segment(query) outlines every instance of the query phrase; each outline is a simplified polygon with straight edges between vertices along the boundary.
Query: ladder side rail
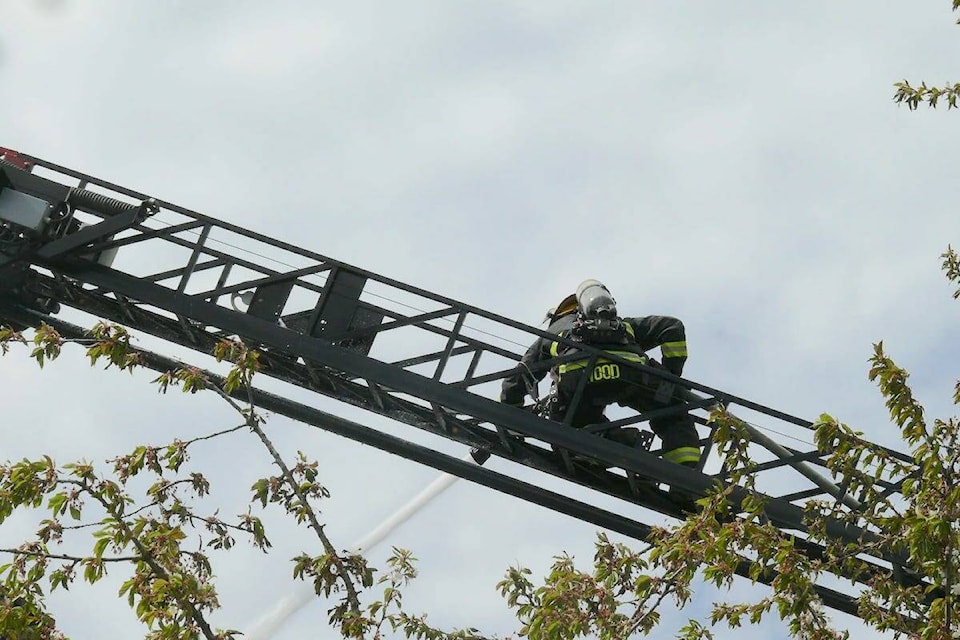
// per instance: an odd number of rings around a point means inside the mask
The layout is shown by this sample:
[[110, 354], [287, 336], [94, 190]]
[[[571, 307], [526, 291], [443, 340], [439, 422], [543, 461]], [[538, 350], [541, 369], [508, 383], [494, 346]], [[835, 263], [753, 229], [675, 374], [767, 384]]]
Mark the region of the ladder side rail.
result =
[[[200, 221], [299, 255], [350, 270], [370, 279], [440, 303], [445, 304], [536, 337], [554, 337], [544, 331], [451, 299], [366, 270], [359, 268], [240, 227], [161, 200], [156, 200], [161, 207], [172, 210]], [[759, 404], [670, 374], [655, 368], [644, 367], [647, 372], [666, 380], [675, 382], [685, 388], [723, 397], [725, 401], [749, 408], [769, 416], [806, 428], [811, 428], [811, 422]], [[144, 199], [149, 196], [31, 156], [22, 156], [38, 165], [67, 175], [86, 183], [92, 184], [121, 193], [131, 198]], [[560, 338], [559, 342], [572, 346], [585, 347]], [[621, 364], [637, 366], [624, 360]], [[583, 349], [590, 354], [590, 347]]]
[[[649, 525], [508, 476], [433, 450], [265, 391], [253, 388], [253, 398], [256, 406], [301, 422], [354, 440], [510, 495], [638, 540], [650, 541], [653, 528]], [[858, 601], [856, 597], [816, 584], [815, 590], [827, 606], [854, 616], [858, 616]], [[160, 372], [169, 371], [183, 364], [177, 361], [146, 350], [138, 350], [143, 356], [143, 361], [146, 366]], [[752, 573], [752, 562], [744, 557], [738, 564], [735, 571], [737, 575], [771, 585], [778, 575], [775, 571], [764, 572], [757, 576]], [[86, 337], [86, 332], [81, 328], [56, 320], [62, 335], [77, 338]], [[797, 539], [799, 547], [806, 549], [813, 555], [822, 552], [801, 539]], [[222, 386], [223, 378], [211, 372], [205, 372], [213, 383]], [[883, 571], [881, 567], [864, 562], [868, 572]], [[247, 401], [244, 389], [233, 392], [239, 400]]]
[[[375, 383], [367, 381], [367, 387], [341, 377], [319, 375], [319, 381], [304, 373], [306, 367], [285, 362], [272, 352], [261, 351], [261, 373], [280, 380], [381, 415], [465, 445], [485, 449], [498, 456], [596, 491], [670, 515], [677, 516], [676, 505], [658, 494], [635, 495], [627, 490], [623, 476], [606, 471], [572, 477], [564, 474], [556, 463], [554, 453], [530, 441], [522, 441], [511, 435], [509, 442], [501, 443], [503, 431], [482, 427], [480, 422], [447, 415], [445, 419], [453, 429], [443, 429], [432, 409], [386, 392]], [[84, 331], [57, 318], [40, 314], [34, 311], [5, 305], [0, 300], [0, 315], [29, 326], [45, 322], [65, 335]], [[201, 334], [206, 342], [190, 343], [177, 329], [175, 320], [160, 317], [155, 320], [153, 335], [208, 355], [218, 338], [209, 334]], [[109, 318], [117, 316], [117, 307], [83, 308], [86, 312]], [[130, 325], [133, 329], [151, 330], [141, 321], [145, 312], [141, 311]]]
[[[607, 462], [616, 467], [654, 478], [692, 493], [703, 495], [713, 487], [714, 479], [638, 450], [631, 450], [601, 438], [592, 437], [572, 429], [563, 429], [533, 415], [461, 389], [456, 389], [414, 373], [347, 351], [254, 317], [249, 317], [212, 304], [97, 265], [79, 264], [73, 274], [87, 282], [187, 317], [204, 325], [230, 329], [240, 335], [250, 336], [259, 343], [300, 354], [303, 358], [325, 363], [350, 375], [374, 381], [387, 388], [437, 404], [449, 410], [478, 417], [491, 423], [505, 426], [524, 435]], [[805, 531], [803, 511], [794, 505], [773, 499], [765, 508], [770, 519], [785, 528]], [[832, 535], [852, 542], [860, 534], [872, 538], [869, 532], [842, 526], [838, 524], [826, 526]], [[748, 495], [742, 489], [733, 488], [734, 499], [740, 501]]]
[[[476, 313], [481, 316], [524, 331], [528, 333], [544, 335], [556, 339], [554, 336], [538, 330], [509, 320], [495, 314], [490, 314], [482, 310], [477, 309], [468, 305], [463, 305], [456, 303], [461, 309], [468, 310], [472, 310]], [[389, 278], [384, 278], [371, 273], [364, 270], [351, 267], [346, 267], [353, 271], [359, 272], [361, 274], [368, 274], [375, 280], [393, 286], [398, 286], [398, 288], [420, 295], [430, 299], [447, 301], [448, 299], [441, 296], [436, 296], [418, 288], [409, 286]], [[725, 400], [734, 402], [773, 416], [783, 419], [791, 417], [794, 422], [800, 419], [773, 410], [727, 394], [721, 394]], [[227, 225], [211, 218], [206, 218], [204, 215], [203, 219], [211, 220], [211, 223], [223, 228], [231, 229], [236, 233], [257, 239], [262, 239], [275, 246], [285, 247], [286, 243], [279, 243], [259, 234], [254, 234], [233, 225]], [[698, 385], [689, 381], [670, 376], [664, 372], [662, 372], [651, 368], [651, 373], [660, 377], [667, 379], [673, 378], [682, 383], [687, 383], [681, 385], [690, 388], [704, 387], [702, 385]], [[451, 401], [455, 403], [466, 399], [466, 396], [460, 397], [455, 395], [445, 399], [439, 400], [429, 400], [427, 401], [434, 402], [440, 406], [447, 406]], [[173, 312], [182, 317], [196, 320], [192, 308], [192, 302], [183, 309]], [[128, 287], [126, 290], [118, 291], [116, 293], [130, 298], [136, 300], [142, 300], [141, 296], [132, 290], [136, 287]], [[154, 301], [147, 300], [146, 302], [162, 309], [167, 309], [167, 306], [162, 302], [158, 303]], [[388, 379], [398, 372], [390, 372], [389, 370], [380, 372]], [[551, 442], [550, 438], [543, 438], [537, 435], [534, 429], [534, 433], [525, 434]], [[667, 472], [666, 475], [669, 476], [669, 471], [676, 471], [668, 468], [662, 468], [657, 471]], [[405, 391], [415, 397], [421, 397], [417, 392]], [[582, 348], [585, 353], [590, 353], [590, 347], [585, 348], [581, 345], [577, 345]], [[300, 250], [301, 255], [312, 254], [310, 255], [318, 255], [311, 252], [305, 252]], [[102, 286], [109, 290], [112, 286], [108, 285], [99, 284], [95, 286]], [[302, 339], [294, 338], [294, 342], [303, 343]], [[222, 326], [211, 321], [210, 326]], [[466, 411], [463, 408], [453, 407], [458, 411]], [[632, 363], [624, 361], [625, 366], [631, 366]], [[672, 483], [683, 486], [683, 481]], [[80, 265], [80, 272], [84, 271], [83, 265]], [[361, 376], [365, 380], [371, 376]], [[602, 443], [589, 443], [587, 444], [597, 445]], [[818, 480], [811, 478], [816, 484]], [[612, 453], [605, 451], [604, 455]], [[656, 477], [663, 477], [662, 473]], [[533, 429], [533, 424], [528, 426]], [[391, 384], [386, 386], [393, 388]], [[488, 406], [486, 410], [492, 410]], [[503, 419], [498, 416], [497, 420]], [[595, 356], [597, 354], [593, 353], [591, 355]], [[465, 394], [469, 396], [474, 394]], [[655, 459], [654, 462], [660, 462]], [[637, 469], [629, 469], [635, 471]], [[224, 323], [229, 325], [229, 322]], [[809, 426], [809, 421], [806, 425]], [[624, 465], [617, 465], [622, 467]], [[473, 397], [478, 398], [478, 396]]]

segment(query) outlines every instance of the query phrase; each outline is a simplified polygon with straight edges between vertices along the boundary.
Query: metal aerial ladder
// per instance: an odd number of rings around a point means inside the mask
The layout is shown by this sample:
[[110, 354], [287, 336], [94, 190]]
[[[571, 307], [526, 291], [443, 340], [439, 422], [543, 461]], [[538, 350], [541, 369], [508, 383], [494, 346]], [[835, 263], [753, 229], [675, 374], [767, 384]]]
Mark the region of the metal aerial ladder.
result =
[[[221, 338], [237, 336], [260, 351], [263, 374], [460, 443], [474, 451], [478, 465], [257, 388], [253, 402], [267, 409], [635, 538], [646, 539], [652, 528], [636, 518], [634, 504], [679, 519], [686, 515], [667, 487], [699, 496], [728, 476], [711, 450], [710, 408], [722, 403], [745, 419], [754, 450], [756, 486], [766, 492], [766, 518], [796, 538], [796, 545], [814, 558], [824, 550], [804, 536], [803, 501], [829, 497], [854, 510], [860, 503], [829, 479], [823, 456], [816, 449], [802, 450], [776, 442], [757, 426], [810, 440], [810, 422], [654, 368], [603, 354], [624, 367], [638, 367], [685, 390], [685, 404], [578, 430], [496, 401], [502, 379], [514, 372], [525, 348], [538, 337], [557, 338], [538, 329], [40, 159], [0, 147], [0, 323], [20, 329], [47, 323], [67, 337], [82, 337], [84, 330], [55, 316], [63, 305], [207, 354]], [[611, 428], [640, 424], [678, 409], [696, 419], [704, 452], [698, 470], [662, 461], [657, 451], [623, 445], [597, 435]], [[619, 514], [480, 466], [489, 454], [625, 501]], [[847, 593], [822, 586], [817, 588], [826, 605], [857, 616], [856, 592]], [[860, 582], [897, 564], [897, 558], [869, 556], [849, 579]], [[144, 351], [145, 364], [163, 372], [179, 365], [162, 354]], [[581, 353], [550, 360], [548, 367], [588, 354], [594, 361], [602, 352], [582, 344]], [[869, 533], [836, 525], [830, 534], [851, 541]], [[890, 494], [898, 493], [900, 482], [880, 482]], [[912, 457], [892, 452], [907, 463]]]

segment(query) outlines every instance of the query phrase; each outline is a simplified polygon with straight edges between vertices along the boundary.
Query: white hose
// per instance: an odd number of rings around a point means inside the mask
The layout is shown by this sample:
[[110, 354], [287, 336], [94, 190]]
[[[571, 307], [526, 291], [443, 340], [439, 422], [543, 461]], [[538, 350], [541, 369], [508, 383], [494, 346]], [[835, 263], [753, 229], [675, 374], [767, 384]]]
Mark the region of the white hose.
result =
[[[389, 534], [419, 511], [458, 480], [458, 476], [444, 473], [435, 479], [413, 498], [366, 535], [352, 545], [350, 553], [367, 553], [386, 538]], [[311, 586], [301, 583], [296, 590], [283, 597], [267, 612], [259, 617], [244, 637], [248, 640], [268, 640], [298, 611], [317, 598]], [[467, 455], [463, 460], [472, 461], [471, 457]]]

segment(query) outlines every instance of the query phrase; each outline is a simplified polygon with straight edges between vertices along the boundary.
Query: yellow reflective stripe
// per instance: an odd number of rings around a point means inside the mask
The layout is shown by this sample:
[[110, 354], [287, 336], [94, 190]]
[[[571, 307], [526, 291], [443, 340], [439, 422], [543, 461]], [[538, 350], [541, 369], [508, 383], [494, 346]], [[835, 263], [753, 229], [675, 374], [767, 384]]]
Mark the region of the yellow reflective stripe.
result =
[[677, 357], [687, 357], [687, 346], [686, 341], [677, 341], [675, 342], [666, 342], [661, 345], [661, 352], [664, 358]]
[[[618, 356], [630, 362], [644, 363], [647, 360], [645, 356], [631, 352], [616, 351], [610, 350], [605, 350], [606, 353]], [[559, 373], [563, 373], [584, 368], [587, 366], [589, 360], [588, 358], [581, 361], [577, 361], [569, 363], [561, 364], [558, 368]], [[608, 359], [602, 357], [597, 359], [597, 364], [607, 363], [612, 362]]]
[[558, 367], [559, 374], [565, 373], [574, 370], [580, 369], [586, 367], [586, 361], [581, 361], [583, 362], [578, 362], [563, 364]]
[[635, 338], [635, 335], [633, 327], [631, 326], [629, 322], [624, 322], [624, 324], [626, 331], [630, 336]]
[[664, 452], [662, 456], [664, 460], [677, 464], [690, 463], [697, 463], [700, 459], [700, 450], [696, 447], [680, 447], [667, 452]]
[[[550, 347], [549, 352], [552, 357], [558, 357], [560, 347], [560, 343], [556, 341], [552, 342]], [[558, 335], [563, 338], [566, 332], [562, 331]]]

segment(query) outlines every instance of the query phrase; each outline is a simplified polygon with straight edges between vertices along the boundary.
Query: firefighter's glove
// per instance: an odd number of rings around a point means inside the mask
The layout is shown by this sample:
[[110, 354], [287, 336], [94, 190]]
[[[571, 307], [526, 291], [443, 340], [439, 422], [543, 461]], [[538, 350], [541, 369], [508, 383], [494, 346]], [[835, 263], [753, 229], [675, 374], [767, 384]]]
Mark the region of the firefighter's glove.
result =
[[500, 402], [503, 404], [519, 408], [524, 408], [524, 398], [517, 400], [501, 398]]
[[[524, 395], [522, 392], [518, 394], [516, 393], [511, 393], [503, 392], [500, 396], [500, 403], [518, 407], [522, 407], [524, 404]], [[510, 390], [514, 392], [518, 390]]]

